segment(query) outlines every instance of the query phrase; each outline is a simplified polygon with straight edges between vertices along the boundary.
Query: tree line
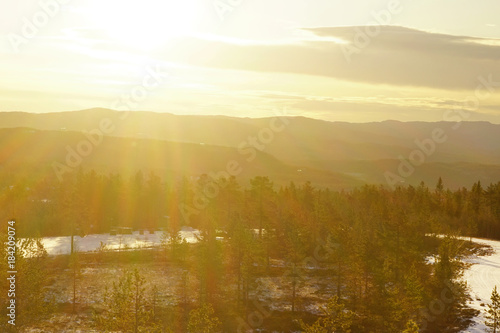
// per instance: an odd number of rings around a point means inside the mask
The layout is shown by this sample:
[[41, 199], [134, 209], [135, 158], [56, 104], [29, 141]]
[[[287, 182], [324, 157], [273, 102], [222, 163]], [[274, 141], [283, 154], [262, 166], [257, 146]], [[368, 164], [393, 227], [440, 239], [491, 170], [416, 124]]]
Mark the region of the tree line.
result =
[[[396, 205], [395, 209], [409, 213], [413, 216], [429, 216], [427, 231], [446, 233], [451, 230], [458, 231], [463, 235], [500, 239], [500, 182], [491, 184], [485, 187], [478, 181], [471, 189], [463, 188], [454, 190], [446, 189], [440, 177], [434, 188], [422, 183], [418, 186], [408, 186], [391, 189], [383, 186], [369, 185], [349, 191], [336, 192], [323, 188], [315, 188], [309, 182], [299, 186], [293, 183], [277, 187], [268, 177], [256, 177], [250, 180], [250, 184], [239, 184], [235, 177], [215, 179], [204, 174], [195, 179], [181, 178], [175, 183], [167, 184], [157, 174], [138, 171], [133, 177], [125, 178], [119, 174], [100, 175], [93, 170], [85, 172], [81, 169], [62, 180], [50, 176], [40, 179], [35, 179], [7, 174], [0, 174], [0, 216], [3, 220], [15, 217], [23, 221], [23, 234], [27, 236], [54, 236], [69, 235], [77, 229], [79, 233], [105, 233], [116, 227], [157, 230], [173, 224], [199, 226], [208, 212], [217, 222], [217, 227], [227, 228], [230, 220], [234, 221], [237, 214], [247, 217], [247, 225], [262, 230], [265, 225], [279, 220], [283, 212], [300, 209], [304, 220], [314, 220], [318, 226], [321, 219], [330, 218], [339, 212], [333, 212], [332, 205], [346, 207], [340, 211], [353, 209], [355, 205], [361, 206], [364, 211], [373, 209], [378, 210], [384, 209], [382, 203], [389, 195]], [[364, 202], [353, 202], [362, 195]]]

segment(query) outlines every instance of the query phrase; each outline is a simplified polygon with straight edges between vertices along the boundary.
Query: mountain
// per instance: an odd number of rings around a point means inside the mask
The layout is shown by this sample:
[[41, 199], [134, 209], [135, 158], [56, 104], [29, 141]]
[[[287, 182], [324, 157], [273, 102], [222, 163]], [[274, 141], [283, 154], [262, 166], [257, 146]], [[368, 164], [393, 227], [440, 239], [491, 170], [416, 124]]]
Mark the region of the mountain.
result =
[[[331, 122], [301, 117], [280, 116], [275, 118], [240, 118], [221, 116], [183, 116], [164, 113], [142, 112], [121, 112], [105, 109], [93, 109], [71, 112], [36, 114], [17, 112], [0, 112], [0, 129], [28, 128], [43, 131], [50, 139], [59, 136], [59, 146], [54, 142], [46, 144], [61, 147], [61, 143], [74, 142], [73, 137], [84, 131], [92, 133], [99, 131], [103, 123], [108, 126], [106, 143], [87, 159], [84, 163], [100, 169], [124, 168], [131, 172], [138, 168], [149, 168], [193, 175], [210, 170], [222, 170], [222, 162], [234, 156], [244, 162], [258, 153], [258, 163], [248, 163], [248, 176], [256, 174], [277, 174], [282, 179], [308, 179], [316, 183], [326, 183], [321, 179], [331, 177], [328, 184], [386, 183], [388, 173], [398, 176], [398, 183], [418, 184], [421, 180], [434, 185], [440, 175], [449, 187], [469, 186], [478, 180], [487, 183], [500, 181], [500, 126], [486, 122], [438, 123], [385, 121], [376, 123], [357, 123]], [[169, 168], [166, 160], [151, 160], [153, 156], [172, 156], [173, 151], [179, 160], [174, 168]], [[412, 172], [400, 172], [401, 163], [411, 163]], [[129, 148], [133, 141], [141, 148]], [[117, 160], [109, 161], [110, 156], [117, 156]], [[125, 160], [122, 156], [129, 156], [132, 160]]]
[[256, 176], [268, 176], [279, 185], [294, 181], [300, 183], [308, 181], [334, 188], [351, 188], [362, 183], [354, 178], [330, 171], [310, 169], [300, 170], [295, 166], [283, 162], [268, 154], [257, 151], [253, 160], [249, 161], [247, 157], [239, 153], [235, 148], [201, 144], [184, 143], [138, 138], [102, 137], [100, 141], [95, 137], [95, 146], [82, 132], [35, 130], [26, 128], [14, 128], [12, 129], [0, 129], [0, 175], [18, 175], [31, 178], [56, 177], [65, 177], [68, 173], [82, 168], [107, 173], [120, 173], [125, 176], [131, 176], [140, 170], [144, 172], [153, 172], [171, 183], [183, 177], [196, 178], [203, 174], [207, 174], [213, 177], [235, 175], [244, 182]]

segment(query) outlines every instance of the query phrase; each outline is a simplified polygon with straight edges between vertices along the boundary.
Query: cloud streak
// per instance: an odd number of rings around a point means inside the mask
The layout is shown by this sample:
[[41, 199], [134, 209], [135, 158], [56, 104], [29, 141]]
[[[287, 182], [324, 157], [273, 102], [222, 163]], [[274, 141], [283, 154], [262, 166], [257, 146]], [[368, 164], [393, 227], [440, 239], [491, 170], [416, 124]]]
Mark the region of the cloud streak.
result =
[[278, 72], [330, 77], [348, 81], [375, 84], [426, 87], [441, 89], [466, 90], [474, 89], [478, 76], [491, 74], [500, 80], [500, 67], [498, 63], [500, 59], [500, 40], [492, 40], [481, 38], [433, 33], [396, 26], [382, 26], [380, 35], [372, 40], [369, 46], [363, 49], [350, 64], [346, 62], [343, 49], [349, 45], [336, 42], [332, 38], [350, 41], [357, 32], [365, 27], [329, 27], [304, 29], [325, 40], [305, 40], [294, 43], [267, 45], [245, 45], [219, 41], [210, 41], [197, 38], [185, 38], [174, 41], [161, 55], [165, 60], [185, 63], [196, 66], [263, 72]]

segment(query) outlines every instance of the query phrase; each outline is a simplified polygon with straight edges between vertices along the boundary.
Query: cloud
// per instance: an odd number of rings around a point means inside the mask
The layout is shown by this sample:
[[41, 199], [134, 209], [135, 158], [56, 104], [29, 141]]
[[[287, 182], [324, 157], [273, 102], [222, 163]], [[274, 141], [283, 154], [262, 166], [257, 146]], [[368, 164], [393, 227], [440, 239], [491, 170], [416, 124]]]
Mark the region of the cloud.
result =
[[[333, 120], [345, 119], [350, 121], [358, 119], [365, 121], [375, 121], [379, 119], [395, 119], [405, 121], [410, 121], [416, 119], [424, 119], [428, 121], [442, 121], [447, 113], [451, 111], [464, 108], [463, 98], [431, 97], [385, 96], [381, 95], [365, 96], [327, 96], [260, 91], [249, 91], [250, 95], [269, 100], [274, 106], [286, 106], [297, 114], [308, 116], [314, 115], [319, 118]], [[463, 109], [470, 114], [470, 120], [484, 120], [497, 122], [500, 118], [500, 106], [493, 104], [481, 104], [479, 109], [475, 111], [467, 107]]]
[[[323, 39], [306, 40], [270, 45], [247, 45], [196, 38], [186, 38], [173, 41], [162, 52], [161, 57], [166, 60], [190, 64], [196, 66], [263, 72], [276, 72], [323, 76], [347, 81], [402, 86], [414, 86], [444, 89], [475, 89], [478, 84], [478, 77], [492, 75], [500, 81], [500, 67], [497, 63], [500, 59], [500, 40], [490, 40], [481, 38], [433, 33], [396, 26], [380, 26], [380, 34], [370, 40], [368, 45], [352, 56], [352, 62], [346, 61], [345, 48], [352, 46], [357, 31], [364, 31], [366, 27], [329, 27], [304, 29]], [[340, 39], [348, 42], [343, 44], [336, 41]]]

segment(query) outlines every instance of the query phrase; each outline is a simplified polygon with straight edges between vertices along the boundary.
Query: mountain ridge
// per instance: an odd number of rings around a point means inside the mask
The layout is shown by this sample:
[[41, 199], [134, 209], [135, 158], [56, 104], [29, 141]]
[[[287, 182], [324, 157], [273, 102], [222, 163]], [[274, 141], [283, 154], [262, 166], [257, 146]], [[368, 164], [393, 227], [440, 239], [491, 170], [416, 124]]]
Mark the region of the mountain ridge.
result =
[[[128, 112], [99, 108], [84, 110], [35, 114], [24, 112], [0, 112], [0, 129], [31, 128], [35, 130], [80, 133], [98, 129], [104, 118], [113, 126], [113, 131], [106, 135], [116, 140], [120, 138], [127, 140], [140, 139], [151, 140], [150, 144], [157, 145], [156, 140], [173, 143], [183, 143], [209, 147], [230, 148], [235, 156], [241, 158], [242, 151], [252, 156], [257, 152], [271, 156], [284, 165], [301, 169], [307, 168], [345, 176], [346, 183], [385, 183], [384, 173], [396, 171], [401, 160], [407, 160], [426, 146], [432, 147], [430, 154], [424, 154], [424, 163], [416, 168], [415, 173], [404, 180], [409, 184], [417, 184], [421, 181], [435, 182], [439, 176], [450, 177], [450, 187], [468, 186], [474, 181], [499, 181], [500, 175], [500, 125], [484, 122], [404, 122], [392, 120], [364, 123], [332, 122], [303, 117], [283, 116], [256, 118], [240, 118], [227, 116], [195, 115], [177, 115], [166, 113], [134, 111]], [[431, 142], [435, 130], [441, 130], [443, 142]], [[277, 163], [269, 171], [276, 174]], [[484, 166], [491, 166], [486, 172]], [[60, 140], [68, 140], [65, 135]], [[209, 160], [204, 164], [211, 165]]]

